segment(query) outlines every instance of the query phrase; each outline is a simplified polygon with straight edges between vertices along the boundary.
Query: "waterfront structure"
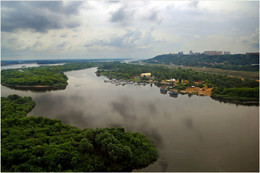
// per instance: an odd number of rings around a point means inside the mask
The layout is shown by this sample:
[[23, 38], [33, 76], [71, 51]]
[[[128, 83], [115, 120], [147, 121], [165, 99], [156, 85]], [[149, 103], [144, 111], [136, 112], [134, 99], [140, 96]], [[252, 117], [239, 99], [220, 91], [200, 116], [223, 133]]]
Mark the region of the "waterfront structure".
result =
[[139, 76], [142, 77], [151, 78], [151, 73], [143, 73]]
[[224, 51], [224, 55], [230, 55], [230, 51]]
[[259, 55], [259, 52], [251, 52], [249, 53], [249, 52], [245, 54], [247, 55]]
[[222, 51], [204, 51], [204, 54], [209, 55], [222, 55], [223, 54]]

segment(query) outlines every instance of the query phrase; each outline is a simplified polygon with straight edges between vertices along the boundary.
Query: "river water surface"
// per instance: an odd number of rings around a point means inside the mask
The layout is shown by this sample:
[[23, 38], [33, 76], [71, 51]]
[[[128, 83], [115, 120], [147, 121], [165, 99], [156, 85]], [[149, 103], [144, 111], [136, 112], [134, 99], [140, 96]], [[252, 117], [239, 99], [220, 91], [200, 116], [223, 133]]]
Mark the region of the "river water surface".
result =
[[40, 116], [58, 119], [67, 124], [82, 128], [124, 127], [128, 131], [137, 131], [150, 137], [154, 142], [158, 148], [159, 156], [158, 160], [146, 168], [137, 171], [217, 171], [258, 171], [259, 157], [259, 107], [255, 106], [246, 106], [224, 103], [214, 100], [209, 97], [180, 95], [176, 98], [161, 94], [158, 87], [149, 85], [145, 86], [136, 86], [132, 85], [116, 86], [110, 83], [104, 83], [105, 77], [97, 77], [95, 74], [96, 68], [91, 68], [83, 70], [73, 71], [65, 73], [69, 78], [68, 82], [69, 84], [65, 90], [41, 92], [23, 91], [15, 90], [2, 86], [1, 96], [7, 96], [11, 94], [17, 94], [23, 96], [31, 96], [36, 103], [36, 107], [30, 112], [28, 116]]

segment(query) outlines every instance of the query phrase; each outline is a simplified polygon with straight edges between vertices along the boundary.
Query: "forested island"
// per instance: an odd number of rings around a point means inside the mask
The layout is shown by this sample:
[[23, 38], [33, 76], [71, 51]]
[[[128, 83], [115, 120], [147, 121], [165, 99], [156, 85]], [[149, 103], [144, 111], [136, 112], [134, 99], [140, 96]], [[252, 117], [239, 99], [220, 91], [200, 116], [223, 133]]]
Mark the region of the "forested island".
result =
[[187, 66], [198, 67], [216, 68], [228, 70], [250, 71], [259, 71], [259, 54], [249, 54], [217, 55], [209, 55], [203, 54], [195, 55], [188, 55], [168, 54], [162, 54], [164, 55], [159, 55], [153, 58], [145, 60], [143, 61], [145, 62], [153, 64], [171, 64]]
[[32, 110], [35, 105], [34, 101], [29, 97], [21, 97], [17, 95], [11, 95], [7, 97], [1, 97], [1, 150], [1, 171], [6, 172], [60, 172], [67, 171], [71, 172], [108, 171], [133, 171], [131, 170], [145, 167], [156, 160], [158, 156], [155, 146], [149, 138], [136, 132], [126, 132], [124, 128], [80, 129], [69, 125], [65, 125], [58, 120], [39, 117], [26, 117], [26, 114]]

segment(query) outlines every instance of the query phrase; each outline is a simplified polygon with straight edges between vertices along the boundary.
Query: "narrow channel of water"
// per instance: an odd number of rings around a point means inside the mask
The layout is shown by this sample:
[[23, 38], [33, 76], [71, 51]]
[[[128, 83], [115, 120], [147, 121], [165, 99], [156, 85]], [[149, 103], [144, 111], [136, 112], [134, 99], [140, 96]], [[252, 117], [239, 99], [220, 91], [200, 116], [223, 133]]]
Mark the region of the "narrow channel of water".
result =
[[258, 171], [259, 155], [259, 107], [255, 106], [238, 106], [234, 104], [221, 103], [212, 99], [209, 97], [180, 95], [176, 98], [161, 94], [158, 87], [149, 85], [145, 86], [136, 86], [132, 85], [116, 86], [110, 83], [104, 83], [105, 77], [96, 77], [95, 72], [96, 68], [69, 72], [65, 73], [69, 78], [68, 82], [69, 84], [65, 90], [41, 92], [22, 91], [10, 89], [6, 87], [2, 86], [2, 96], [7, 96], [10, 94], [17, 94], [23, 96], [31, 96], [36, 102], [36, 106], [29, 116], [40, 116], [58, 119], [67, 124], [82, 128], [123, 127], [130, 131], [137, 131], [147, 135], [156, 143], [160, 155], [158, 160], [146, 168], [137, 171], [249, 171]]

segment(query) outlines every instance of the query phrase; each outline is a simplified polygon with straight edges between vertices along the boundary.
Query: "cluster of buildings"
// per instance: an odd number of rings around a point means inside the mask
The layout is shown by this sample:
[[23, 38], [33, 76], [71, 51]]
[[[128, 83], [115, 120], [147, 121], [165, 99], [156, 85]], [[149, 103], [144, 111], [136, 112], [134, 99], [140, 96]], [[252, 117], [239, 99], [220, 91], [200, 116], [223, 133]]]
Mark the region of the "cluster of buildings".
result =
[[[209, 55], [230, 55], [230, 51], [223, 51], [225, 52], [221, 51], [204, 51], [204, 53], [197, 52], [193, 52], [191, 49], [189, 52], [189, 55], [198, 55], [202, 54]], [[178, 55], [182, 55], [185, 53], [181, 52], [178, 52]]]
[[[203, 54], [208, 55], [229, 55], [231, 54], [230, 51], [205, 51], [201, 53], [199, 52], [193, 52], [191, 49], [187, 55], [199, 55]], [[246, 53], [246, 55], [259, 55], [259, 52], [248, 52], [250, 53]], [[172, 53], [175, 55], [184, 55], [184, 52], [182, 51], [177, 53]]]
[[204, 51], [204, 54], [207, 55], [230, 55], [230, 51], [223, 51], [225, 52], [219, 51]]

